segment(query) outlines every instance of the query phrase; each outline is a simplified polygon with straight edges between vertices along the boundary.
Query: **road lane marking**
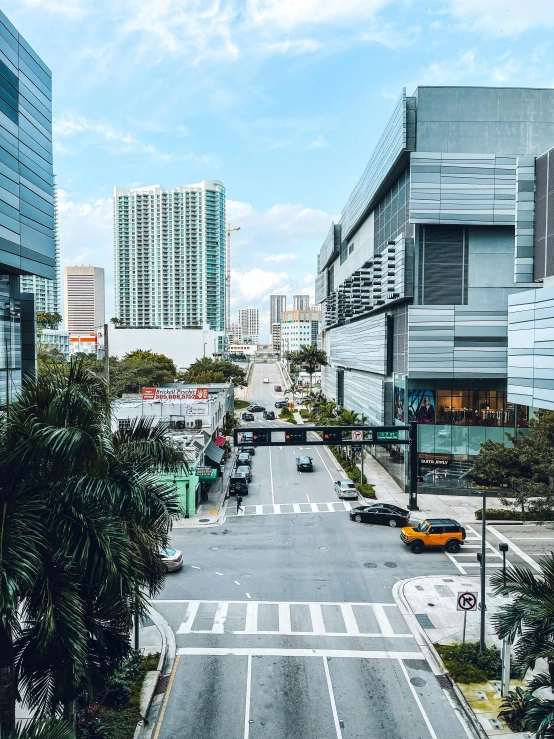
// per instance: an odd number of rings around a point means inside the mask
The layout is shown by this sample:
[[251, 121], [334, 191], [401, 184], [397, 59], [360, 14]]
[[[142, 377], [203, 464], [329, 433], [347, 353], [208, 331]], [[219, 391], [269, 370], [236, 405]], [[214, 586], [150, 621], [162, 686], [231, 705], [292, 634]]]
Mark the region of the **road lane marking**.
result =
[[243, 633], [248, 634], [252, 634], [257, 632], [258, 608], [258, 602], [254, 601], [247, 604], [246, 611], [245, 625]]
[[215, 574], [220, 576], [224, 576], [223, 573], [217, 572], [215, 572]]
[[321, 606], [316, 603], [310, 603], [309, 608], [312, 624], [313, 635], [323, 635], [326, 633]]
[[278, 606], [279, 630], [279, 633], [290, 633], [291, 629], [290, 608], [289, 603], [279, 603]]
[[[207, 603], [216, 604], [220, 602], [219, 600], [203, 600], [181, 599], [150, 599], [149, 603], [194, 603], [198, 604], [203, 603]], [[373, 603], [369, 602], [349, 601], [343, 603], [352, 606], [379, 606], [389, 608], [398, 608], [395, 602], [377, 602]], [[311, 603], [307, 601], [288, 601], [286, 602], [274, 600], [270, 601], [259, 601], [254, 601], [260, 605], [279, 605], [284, 603], [286, 605], [305, 605]], [[337, 601], [318, 601], [319, 605], [333, 606], [340, 605]], [[243, 600], [231, 600], [224, 601], [231, 604], [238, 604], [246, 602]]]
[[315, 449], [318, 455], [323, 463], [325, 468], [329, 475], [334, 485], [335, 481], [335, 480], [332, 474], [328, 468], [320, 452], [319, 453], [319, 449], [316, 445]]
[[189, 655], [206, 656], [277, 656], [308, 657], [351, 658], [362, 659], [385, 659], [408, 660], [423, 660], [423, 653], [419, 651], [364, 650], [345, 650], [277, 648], [262, 648], [258, 647], [246, 648], [218, 648], [210, 647], [204, 648], [196, 647], [184, 648], [177, 649], [177, 654], [181, 656]]
[[385, 613], [383, 605], [379, 604], [371, 604], [378, 623], [380, 629], [383, 636], [390, 636], [395, 635], [391, 625], [389, 620]]
[[247, 666], [246, 696], [245, 699], [245, 710], [244, 733], [244, 739], [248, 739], [249, 735], [250, 721], [250, 711], [251, 689], [252, 656], [253, 655], [248, 655]]
[[274, 503], [274, 487], [272, 469], [272, 464], [271, 447], [268, 447], [269, 451], [269, 463], [270, 475], [271, 497], [271, 501], [273, 505]]
[[240, 582], [239, 581], [235, 581], [233, 582], [237, 585], [240, 585]]
[[300, 504], [296, 503], [293, 503], [293, 512], [296, 513], [301, 513]]
[[191, 565], [192, 568], [197, 569], [202, 569], [198, 566], [193, 566]]
[[173, 668], [170, 677], [164, 699], [163, 705], [161, 710], [156, 728], [154, 735], [154, 739], [158, 739], [160, 733], [163, 720], [175, 677], [177, 669], [180, 660], [180, 656], [181, 655], [177, 654]]
[[336, 704], [330, 676], [327, 658], [323, 656], [323, 663], [329, 694], [334, 723], [337, 736], [337, 739], [342, 739], [342, 734], [336, 706]]
[[306, 494], [307, 502], [310, 503], [310, 499], [308, 494]]
[[189, 601], [188, 604], [186, 614], [184, 620], [177, 631], [177, 634], [190, 633], [191, 629], [199, 608], [201, 601]]
[[219, 602], [214, 618], [213, 626], [211, 631], [214, 633], [224, 634], [224, 627], [227, 615], [228, 607], [229, 604], [226, 602]]
[[251, 597], [249, 593], [246, 593], [247, 598], [250, 599]]
[[521, 549], [509, 539], [499, 532], [495, 527], [491, 526], [487, 526], [487, 529], [491, 531], [499, 540], [508, 544], [512, 551], [512, 553], [517, 555], [526, 562], [537, 571], [542, 572], [541, 568], [534, 559]]
[[349, 635], [359, 635], [359, 628], [351, 605], [342, 603], [341, 602], [340, 607], [342, 615], [348, 634]]
[[437, 739], [437, 736], [426, 713], [414, 687], [410, 680], [408, 673], [404, 664], [403, 665], [402, 657], [398, 659], [399, 664], [418, 707], [424, 720], [432, 739]]

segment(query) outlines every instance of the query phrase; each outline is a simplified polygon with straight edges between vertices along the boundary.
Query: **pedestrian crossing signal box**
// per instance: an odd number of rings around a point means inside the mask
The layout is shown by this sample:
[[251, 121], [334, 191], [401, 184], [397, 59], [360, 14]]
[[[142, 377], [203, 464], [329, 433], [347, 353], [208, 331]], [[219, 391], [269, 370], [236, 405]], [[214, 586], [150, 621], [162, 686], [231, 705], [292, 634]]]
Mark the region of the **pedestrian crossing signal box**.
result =
[[268, 443], [269, 439], [269, 434], [266, 432], [255, 432], [253, 435], [253, 440], [254, 444], [259, 443], [264, 443], [264, 444]]
[[334, 429], [324, 429], [323, 434], [323, 438], [326, 442], [333, 443], [341, 443], [342, 439], [342, 431]]
[[306, 431], [287, 431], [285, 434], [285, 443], [290, 444], [302, 444], [306, 443]]

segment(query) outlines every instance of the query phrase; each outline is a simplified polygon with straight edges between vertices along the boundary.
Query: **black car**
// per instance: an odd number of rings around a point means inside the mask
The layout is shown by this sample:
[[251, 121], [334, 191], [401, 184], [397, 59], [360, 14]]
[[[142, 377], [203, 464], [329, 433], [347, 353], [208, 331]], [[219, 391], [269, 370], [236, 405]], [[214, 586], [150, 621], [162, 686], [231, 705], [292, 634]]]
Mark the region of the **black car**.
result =
[[299, 456], [296, 460], [297, 471], [304, 472], [313, 472], [313, 462], [311, 457], [307, 456]]
[[254, 405], [249, 406], [247, 410], [251, 413], [254, 413], [261, 412], [265, 411], [265, 408], [259, 405], [254, 404]]
[[388, 504], [376, 503], [377, 504], [365, 505], [354, 508], [350, 511], [350, 519], [359, 522], [388, 525], [392, 527], [400, 526], [404, 526], [408, 523], [410, 516], [409, 511], [392, 504]]
[[230, 477], [229, 488], [229, 495], [236, 495], [237, 493], [243, 495], [248, 495], [248, 481], [246, 475], [242, 473], [238, 473], [234, 472]]
[[275, 402], [275, 408], [284, 408], [288, 406], [288, 401], [284, 400], [280, 400]]
[[247, 453], [251, 456], [254, 456], [256, 452], [256, 451], [255, 447], [241, 447], [241, 453]]
[[250, 466], [246, 465], [241, 465], [236, 467], [235, 474], [243, 474], [245, 475], [248, 482], [249, 484], [252, 480], [252, 474]]
[[252, 464], [250, 455], [247, 453], [240, 453], [237, 457], [237, 466], [246, 465], [251, 466], [251, 463]]
[[242, 415], [242, 420], [247, 421], [251, 421], [255, 420], [253, 413], [249, 412], [244, 412]]
[[263, 418], [269, 420], [275, 420], [275, 415], [274, 411], [272, 411], [264, 410], [263, 414]]

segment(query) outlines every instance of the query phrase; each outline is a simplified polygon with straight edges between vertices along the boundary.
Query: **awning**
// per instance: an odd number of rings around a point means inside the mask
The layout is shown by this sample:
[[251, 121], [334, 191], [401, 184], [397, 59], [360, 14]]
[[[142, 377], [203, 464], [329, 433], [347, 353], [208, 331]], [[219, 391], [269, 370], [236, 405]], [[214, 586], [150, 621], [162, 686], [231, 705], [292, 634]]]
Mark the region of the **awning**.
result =
[[205, 451], [205, 456], [216, 464], [220, 464], [224, 456], [224, 450], [218, 447], [214, 442], [210, 441]]
[[219, 447], [223, 447], [226, 442], [226, 440], [224, 436], [218, 435], [214, 441], [215, 444]]

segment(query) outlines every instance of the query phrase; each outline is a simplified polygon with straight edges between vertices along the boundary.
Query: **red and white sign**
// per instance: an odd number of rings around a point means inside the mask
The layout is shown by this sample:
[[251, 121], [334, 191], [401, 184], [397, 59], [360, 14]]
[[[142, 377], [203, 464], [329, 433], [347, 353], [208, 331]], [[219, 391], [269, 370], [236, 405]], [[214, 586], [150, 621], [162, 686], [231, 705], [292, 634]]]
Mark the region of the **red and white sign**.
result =
[[457, 600], [457, 611], [477, 611], [478, 593], [476, 592], [468, 591], [466, 592], [459, 592]]
[[152, 401], [175, 400], [209, 400], [209, 389], [199, 387], [190, 389], [148, 388], [142, 388], [142, 400]]

